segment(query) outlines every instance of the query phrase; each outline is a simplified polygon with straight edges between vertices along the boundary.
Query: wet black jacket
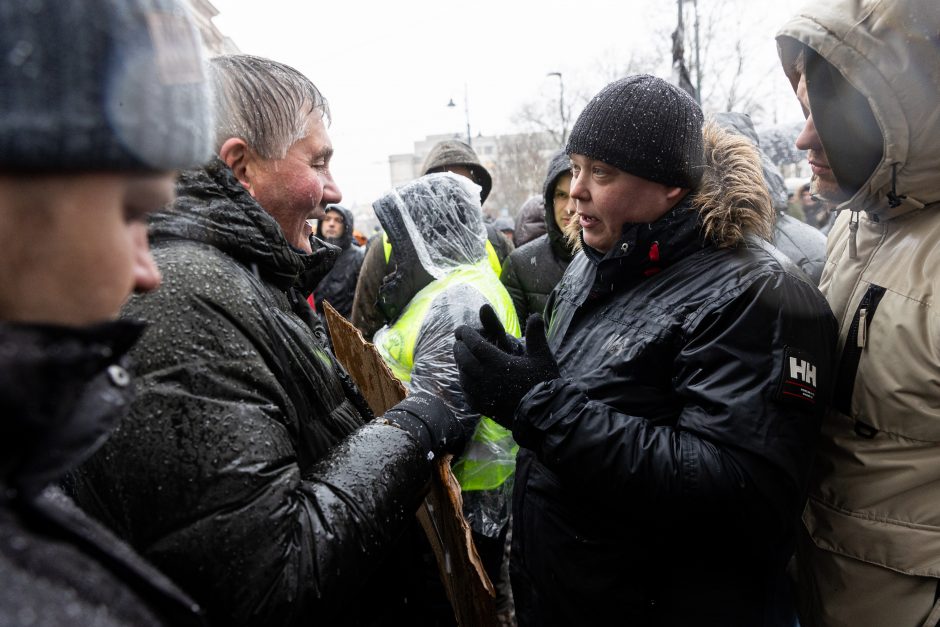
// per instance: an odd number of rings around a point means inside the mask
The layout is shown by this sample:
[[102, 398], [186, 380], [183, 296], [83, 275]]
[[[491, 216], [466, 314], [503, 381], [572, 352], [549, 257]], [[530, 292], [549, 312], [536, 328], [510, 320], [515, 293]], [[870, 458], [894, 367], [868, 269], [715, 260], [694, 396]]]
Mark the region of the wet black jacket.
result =
[[[520, 446], [513, 511], [512, 577], [519, 625], [607, 625], [751, 627], [777, 624], [785, 616], [783, 573], [804, 501], [812, 451], [832, 378], [836, 325], [828, 307], [814, 286], [782, 254], [753, 237], [742, 238], [736, 245], [719, 248], [703, 235], [701, 219], [709, 209], [684, 203], [651, 225], [626, 225], [623, 236], [605, 257], [589, 249], [575, 257], [548, 303], [548, 339], [563, 377], [535, 386], [517, 407], [513, 434]], [[772, 213], [767, 201], [765, 232], [770, 233]], [[727, 213], [718, 201], [711, 209]]]
[[129, 405], [132, 396], [129, 376], [122, 366], [124, 353], [140, 333], [139, 327], [126, 323], [114, 323], [84, 330], [0, 324], [0, 402], [3, 408], [0, 424], [0, 625], [88, 625], [136, 627], [202, 625], [197, 606], [129, 547], [83, 513], [58, 488], [48, 487], [97, 448]]
[[[358, 278], [365, 253], [364, 249], [353, 243], [354, 220], [351, 212], [344, 207], [337, 205], [328, 205], [327, 211], [336, 211], [343, 217], [345, 229], [340, 238], [323, 238], [330, 243], [339, 247], [340, 252], [332, 268], [314, 288], [314, 297], [317, 310], [322, 315], [323, 310], [322, 303], [326, 300], [342, 315], [348, 319], [350, 317]], [[322, 224], [318, 224], [317, 236], [323, 239]]]
[[319, 254], [304, 255], [289, 247], [276, 222], [250, 197], [220, 160], [204, 169], [181, 174], [176, 204], [152, 219], [152, 250], [165, 278], [159, 291], [131, 299], [123, 315], [151, 323], [132, 355], [141, 378], [138, 400], [111, 440], [82, 468], [77, 479], [77, 501], [134, 545], [205, 607], [212, 625], [294, 625], [337, 624], [333, 613], [349, 601], [379, 563], [383, 550], [412, 518], [430, 466], [416, 441], [396, 428], [367, 423], [352, 400], [358, 395], [308, 325], [315, 318], [300, 293], [299, 276], [315, 282], [329, 266]]
[[555, 219], [553, 205], [554, 188], [559, 177], [566, 172], [570, 172], [570, 158], [563, 152], [555, 154], [550, 162], [543, 189], [544, 201], [544, 221], [546, 233], [516, 249], [509, 256], [504, 264], [500, 278], [512, 297], [520, 323], [524, 326], [529, 314], [543, 312], [550, 293], [560, 280], [572, 258], [573, 253]]

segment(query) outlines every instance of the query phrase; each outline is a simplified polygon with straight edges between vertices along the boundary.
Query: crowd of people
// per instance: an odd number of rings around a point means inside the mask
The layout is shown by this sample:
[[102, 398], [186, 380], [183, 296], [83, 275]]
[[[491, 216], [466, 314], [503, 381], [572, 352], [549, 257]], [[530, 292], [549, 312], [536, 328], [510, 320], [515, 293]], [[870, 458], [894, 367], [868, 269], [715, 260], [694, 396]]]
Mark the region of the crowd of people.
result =
[[[332, 173], [329, 102], [308, 76], [276, 60], [241, 54], [207, 58], [182, 0], [75, 0], [65, 4], [9, 0], [0, 9], [0, 362], [0, 625], [432, 625], [457, 624], [431, 550], [415, 518], [439, 458], [450, 454], [473, 544], [496, 595], [491, 624], [759, 627], [932, 627], [940, 624], [940, 414], [940, 189], [939, 10], [934, 0], [840, 1], [804, 10], [781, 27], [776, 40], [782, 67], [807, 118], [795, 146], [806, 151], [813, 180], [797, 194], [807, 223], [788, 215], [788, 189], [745, 114], [706, 114], [687, 92], [652, 74], [625, 76], [601, 88], [579, 115], [565, 144], [546, 161], [544, 182], [511, 219], [489, 222], [482, 211], [494, 181], [469, 144], [449, 139], [432, 148], [416, 179], [391, 189], [372, 205], [383, 229], [363, 245]], [[408, 397], [377, 417], [333, 350], [324, 303], [352, 321], [408, 390]]]

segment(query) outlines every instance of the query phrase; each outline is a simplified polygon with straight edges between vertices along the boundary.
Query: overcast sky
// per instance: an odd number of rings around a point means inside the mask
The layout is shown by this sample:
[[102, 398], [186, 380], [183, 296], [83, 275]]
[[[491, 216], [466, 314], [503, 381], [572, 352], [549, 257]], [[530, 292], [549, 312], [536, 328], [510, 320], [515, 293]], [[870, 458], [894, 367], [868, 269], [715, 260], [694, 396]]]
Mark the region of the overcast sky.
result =
[[[329, 131], [336, 151], [332, 167], [347, 205], [370, 204], [390, 186], [388, 155], [413, 152], [413, 143], [427, 135], [465, 131], [465, 86], [472, 133], [495, 134], [517, 130], [511, 119], [523, 102], [558, 96], [558, 78], [546, 76], [548, 72], [562, 72], [567, 93], [574, 94], [579, 89], [594, 93], [603, 83], [601, 67], [651, 53], [669, 55], [668, 33], [675, 26], [677, 8], [675, 0], [479, 0], [457, 3], [434, 0], [401, 0], [368, 2], [304, 0], [211, 0], [221, 13], [213, 20], [223, 33], [232, 38], [242, 52], [269, 57], [288, 64], [309, 76], [329, 100], [334, 120]], [[771, 76], [766, 86], [768, 105], [780, 122], [800, 119], [801, 112], [776, 60], [775, 31], [803, 4], [803, 0], [752, 0], [741, 3], [727, 29], [731, 38], [739, 28], [753, 44], [747, 53], [751, 70]], [[728, 0], [698, 0], [703, 15], [714, 3]], [[446, 107], [452, 97], [458, 107]]]

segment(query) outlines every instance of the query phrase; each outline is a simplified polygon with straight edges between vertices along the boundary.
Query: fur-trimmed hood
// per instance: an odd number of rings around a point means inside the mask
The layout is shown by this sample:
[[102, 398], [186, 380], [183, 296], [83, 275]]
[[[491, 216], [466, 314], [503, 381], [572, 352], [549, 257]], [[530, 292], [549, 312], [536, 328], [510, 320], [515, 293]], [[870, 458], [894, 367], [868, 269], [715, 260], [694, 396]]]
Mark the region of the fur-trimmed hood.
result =
[[[747, 138], [725, 130], [713, 121], [708, 121], [703, 128], [705, 155], [705, 170], [699, 187], [691, 192], [690, 205], [698, 213], [703, 237], [718, 247], [732, 247], [743, 245], [749, 234], [770, 242], [772, 238], [775, 215], [772, 201], [765, 184], [760, 155], [757, 149]], [[582, 246], [578, 220], [571, 220], [565, 233], [578, 251]], [[631, 224], [624, 224], [625, 232]]]
[[714, 114], [712, 119], [727, 130], [745, 137], [757, 147], [761, 155], [763, 175], [776, 212], [776, 216], [773, 242], [776, 248], [792, 261], [818, 285], [826, 257], [826, 237], [817, 229], [786, 214], [788, 195], [783, 175], [778, 167], [761, 147], [758, 135], [749, 117], [742, 112], [723, 112]]
[[759, 151], [747, 138], [724, 130], [715, 122], [709, 121], [703, 129], [706, 158], [706, 166], [699, 189], [694, 192], [691, 205], [699, 212], [705, 236], [720, 247], [733, 247], [744, 243], [746, 236], [755, 235], [766, 241], [771, 241], [775, 216], [773, 204], [765, 183]]

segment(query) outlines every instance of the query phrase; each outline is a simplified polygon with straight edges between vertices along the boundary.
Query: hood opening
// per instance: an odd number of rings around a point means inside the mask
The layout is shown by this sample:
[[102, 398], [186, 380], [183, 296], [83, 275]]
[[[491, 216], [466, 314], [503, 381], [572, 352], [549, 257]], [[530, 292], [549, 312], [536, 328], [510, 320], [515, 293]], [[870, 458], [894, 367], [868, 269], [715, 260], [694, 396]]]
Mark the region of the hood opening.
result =
[[870, 105], [865, 97], [851, 85], [837, 69], [812, 49], [804, 46], [804, 57], [807, 93], [814, 122], [834, 176], [847, 197], [854, 196], [871, 177], [883, 158], [884, 138]]

